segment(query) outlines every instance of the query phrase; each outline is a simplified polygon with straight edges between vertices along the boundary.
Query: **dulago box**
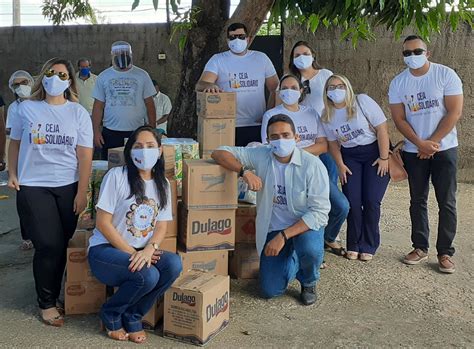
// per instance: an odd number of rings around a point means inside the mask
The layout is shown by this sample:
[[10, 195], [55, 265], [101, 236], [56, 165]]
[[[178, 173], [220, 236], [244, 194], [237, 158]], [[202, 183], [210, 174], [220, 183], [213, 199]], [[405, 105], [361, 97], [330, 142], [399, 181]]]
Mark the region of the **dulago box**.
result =
[[236, 118], [236, 94], [233, 92], [215, 93], [197, 92], [197, 100], [196, 107], [197, 115], [201, 117], [208, 118]]
[[165, 237], [160, 245], [160, 249], [166, 251], [174, 253], [178, 252], [177, 251], [177, 237]]
[[200, 146], [200, 155], [204, 158], [210, 158], [211, 152], [221, 146], [235, 146], [235, 119], [210, 119], [199, 117], [198, 120], [198, 139]]
[[179, 220], [178, 235], [179, 241], [184, 251], [187, 252], [213, 250], [233, 250], [235, 242], [235, 209], [203, 210], [187, 209], [182, 203], [178, 209]]
[[236, 237], [235, 239], [236, 243], [244, 242], [255, 243], [256, 239], [256, 216], [257, 210], [256, 205], [246, 204], [239, 203], [239, 205], [236, 211], [236, 224], [235, 229], [236, 233]]
[[256, 249], [255, 243], [239, 243], [235, 245], [235, 250], [229, 254], [229, 273], [233, 278], [242, 279], [257, 279], [259, 274], [259, 265], [260, 259], [258, 253]]
[[227, 170], [210, 160], [188, 160], [184, 162], [183, 179], [183, 201], [187, 208], [204, 209], [218, 208], [220, 209], [237, 207], [237, 173]]
[[87, 254], [88, 242], [92, 232], [85, 230], [77, 230], [68, 244], [66, 268], [67, 268], [66, 278], [68, 282], [92, 281], [96, 280], [91, 271], [89, 266]]
[[96, 281], [87, 281], [71, 282], [67, 281], [65, 284], [65, 311], [66, 315], [86, 314], [97, 313], [106, 300], [106, 286]]
[[164, 318], [164, 325], [163, 332], [165, 337], [200, 345], [205, 344], [228, 325], [229, 321], [229, 305], [230, 301], [229, 294], [229, 277], [203, 272], [193, 271], [178, 278], [169, 290], [165, 293]]
[[228, 275], [228, 251], [209, 251], [187, 252], [178, 249], [178, 254], [181, 258], [183, 269], [183, 273], [187, 273], [192, 270], [199, 270], [225, 276]]
[[163, 298], [160, 298], [155, 302], [150, 310], [143, 316], [142, 321], [143, 327], [145, 330], [149, 330], [151, 331], [155, 330], [157, 324], [163, 317], [164, 305]]

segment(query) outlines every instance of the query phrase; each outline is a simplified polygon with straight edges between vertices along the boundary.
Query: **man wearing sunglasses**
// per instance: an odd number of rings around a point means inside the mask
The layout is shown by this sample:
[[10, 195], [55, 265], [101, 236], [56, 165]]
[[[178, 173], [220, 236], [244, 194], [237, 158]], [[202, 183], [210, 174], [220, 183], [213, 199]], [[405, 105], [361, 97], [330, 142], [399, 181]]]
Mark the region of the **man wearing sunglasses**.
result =
[[397, 128], [405, 137], [403, 157], [408, 176], [410, 191], [410, 212], [412, 227], [411, 235], [413, 250], [404, 257], [404, 264], [416, 265], [428, 258], [429, 226], [427, 203], [430, 176], [435, 192], [439, 209], [438, 235], [436, 246], [440, 271], [446, 273], [454, 273], [455, 266], [451, 258], [455, 251], [452, 245], [456, 232], [457, 219], [456, 208], [456, 197], [457, 149], [458, 143], [456, 125], [462, 114], [463, 100], [462, 82], [454, 70], [446, 66], [428, 61], [430, 54], [425, 43], [421, 37], [413, 35], [404, 40], [402, 54], [408, 68], [393, 79], [389, 89], [389, 100], [392, 117]]
[[233, 23], [227, 29], [227, 43], [230, 50], [213, 55], [206, 65], [195, 90], [215, 93], [220, 92], [237, 92], [236, 146], [245, 146], [251, 142], [260, 140], [261, 119], [266, 110], [265, 93], [265, 86], [269, 92], [268, 106], [274, 107], [274, 94], [279, 82], [275, 69], [268, 56], [261, 52], [247, 49], [250, 42], [246, 26], [241, 23]]

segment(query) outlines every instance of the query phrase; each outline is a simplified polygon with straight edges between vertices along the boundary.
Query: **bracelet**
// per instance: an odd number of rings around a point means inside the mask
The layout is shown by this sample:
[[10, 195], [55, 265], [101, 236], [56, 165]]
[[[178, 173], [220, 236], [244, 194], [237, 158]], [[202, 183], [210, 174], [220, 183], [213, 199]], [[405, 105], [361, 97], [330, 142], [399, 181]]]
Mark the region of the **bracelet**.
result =
[[386, 158], [379, 157], [379, 159], [385, 161], [389, 160], [389, 156]]
[[284, 231], [283, 229], [281, 232], [281, 233], [284, 238], [285, 244], [287, 243], [288, 239], [288, 238], [285, 232]]

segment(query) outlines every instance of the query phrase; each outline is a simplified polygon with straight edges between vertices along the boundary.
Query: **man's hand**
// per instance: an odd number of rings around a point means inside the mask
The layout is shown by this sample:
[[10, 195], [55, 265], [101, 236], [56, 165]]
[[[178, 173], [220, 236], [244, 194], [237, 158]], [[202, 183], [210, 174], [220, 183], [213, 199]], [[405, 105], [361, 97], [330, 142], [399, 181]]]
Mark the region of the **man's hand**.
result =
[[105, 142], [101, 133], [102, 132], [94, 132], [94, 145], [98, 148], [102, 148], [102, 147]]
[[210, 93], [219, 93], [224, 91], [219, 87], [219, 86], [215, 84], [211, 84], [206, 89], [205, 88], [203, 92]]
[[243, 179], [247, 184], [250, 190], [255, 191], [260, 191], [262, 188], [262, 182], [261, 178], [256, 175], [251, 171], [245, 171], [243, 176], [242, 177]]
[[73, 209], [75, 214], [78, 215], [83, 212], [87, 205], [87, 195], [84, 193], [77, 193], [75, 197], [74, 202]]
[[419, 152], [420, 153], [425, 154], [431, 156], [435, 154], [435, 153], [439, 151], [440, 144], [436, 142], [429, 140], [422, 140], [424, 141], [420, 141], [417, 145]]
[[284, 238], [281, 233], [278, 233], [272, 240], [268, 242], [264, 250], [265, 256], [278, 256], [280, 252], [283, 248], [285, 244], [285, 242]]
[[431, 155], [421, 152], [418, 152], [417, 157], [421, 160], [426, 160], [432, 158], [434, 155], [435, 154]]
[[15, 176], [10, 175], [8, 181], [8, 187], [17, 191], [21, 190], [20, 189], [20, 185], [17, 177]]

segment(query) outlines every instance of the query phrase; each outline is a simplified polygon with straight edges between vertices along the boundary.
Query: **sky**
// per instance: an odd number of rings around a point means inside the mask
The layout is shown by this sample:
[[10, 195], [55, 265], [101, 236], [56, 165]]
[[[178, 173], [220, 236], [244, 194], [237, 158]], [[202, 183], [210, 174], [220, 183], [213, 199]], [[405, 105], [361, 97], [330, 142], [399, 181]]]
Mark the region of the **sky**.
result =
[[[106, 24], [111, 23], [147, 23], [166, 22], [165, 0], [159, 0], [158, 5], [158, 9], [156, 12], [153, 6], [152, 0], [141, 0], [139, 6], [132, 13], [131, 6], [134, 0], [89, 0], [92, 7], [98, 11], [97, 13], [100, 23]], [[41, 10], [42, 0], [0, 0], [0, 26], [12, 26], [12, 5], [13, 1], [20, 1], [21, 7], [21, 26], [53, 25], [48, 20], [43, 17]], [[181, 7], [184, 11], [190, 7], [191, 0], [181, 0]], [[78, 20], [67, 24], [71, 25], [82, 24], [88, 24], [83, 20]], [[231, 14], [239, 1], [237, 0], [231, 0]]]

